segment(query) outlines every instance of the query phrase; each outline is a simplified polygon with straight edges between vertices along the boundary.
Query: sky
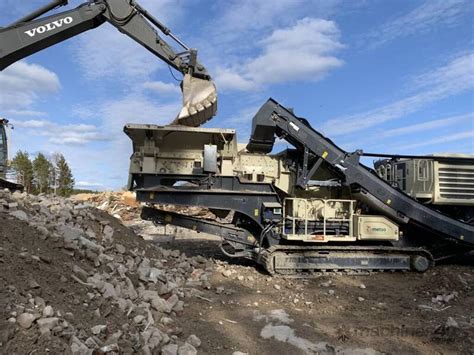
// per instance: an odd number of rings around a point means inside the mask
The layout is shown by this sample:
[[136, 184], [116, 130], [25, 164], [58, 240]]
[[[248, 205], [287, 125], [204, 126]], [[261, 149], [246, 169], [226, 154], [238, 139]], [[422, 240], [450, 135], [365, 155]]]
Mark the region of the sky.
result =
[[[219, 114], [204, 127], [235, 128], [240, 142], [248, 141], [252, 117], [270, 96], [308, 120], [312, 126], [347, 151], [362, 149], [366, 152], [399, 154], [474, 153], [474, 1], [468, 0], [216, 0], [141, 0], [140, 4], [167, 26], [190, 47], [197, 48], [200, 62], [204, 64], [218, 86]], [[76, 180], [76, 187], [101, 190], [119, 189], [127, 183], [129, 158], [132, 152], [131, 140], [122, 132], [125, 123], [169, 124], [182, 107], [179, 83], [170, 73], [168, 66], [106, 22], [100, 28], [87, 32], [21, 60], [0, 73], [0, 115], [11, 120], [16, 128], [11, 133], [11, 154], [23, 149], [31, 154], [62, 152], [70, 164]], [[0, 4], [0, 28], [48, 2], [44, 0], [22, 1], [2, 0]], [[71, 0], [68, 9], [78, 6], [82, 1]], [[285, 150], [285, 142], [278, 147]]]

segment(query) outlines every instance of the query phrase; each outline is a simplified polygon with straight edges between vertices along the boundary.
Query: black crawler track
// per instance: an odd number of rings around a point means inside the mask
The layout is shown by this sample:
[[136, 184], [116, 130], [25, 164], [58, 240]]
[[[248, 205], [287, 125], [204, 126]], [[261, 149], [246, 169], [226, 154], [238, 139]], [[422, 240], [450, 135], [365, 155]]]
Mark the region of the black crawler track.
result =
[[315, 273], [326, 271], [360, 271], [414, 271], [423, 272], [434, 265], [434, 259], [428, 251], [418, 248], [401, 248], [373, 246], [374, 247], [340, 246], [309, 245], [297, 246], [275, 245], [255, 255], [255, 260], [260, 264], [272, 275], [296, 277], [312, 277]]

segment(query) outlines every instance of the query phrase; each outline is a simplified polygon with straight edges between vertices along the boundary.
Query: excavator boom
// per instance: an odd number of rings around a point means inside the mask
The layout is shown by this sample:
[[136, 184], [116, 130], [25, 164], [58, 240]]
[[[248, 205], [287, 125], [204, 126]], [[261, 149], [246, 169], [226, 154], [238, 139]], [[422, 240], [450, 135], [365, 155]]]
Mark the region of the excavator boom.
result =
[[[192, 126], [199, 126], [214, 116], [217, 110], [217, 101], [216, 88], [204, 66], [197, 61], [197, 54], [196, 50], [188, 48], [184, 43], [171, 33], [171, 31], [133, 0], [98, 0], [88, 2], [74, 9], [49, 16], [37, 18], [45, 13], [59, 6], [67, 4], [66, 0], [56, 0], [51, 3], [5, 28], [0, 28], [0, 71], [16, 62], [30, 55], [108, 22], [114, 26], [121, 32], [137, 42], [176, 70], [181, 72], [184, 76], [182, 87], [183, 93], [183, 108], [173, 123]], [[165, 35], [171, 37], [177, 44], [183, 48], [183, 52], [176, 52], [158, 33], [157, 29]]]

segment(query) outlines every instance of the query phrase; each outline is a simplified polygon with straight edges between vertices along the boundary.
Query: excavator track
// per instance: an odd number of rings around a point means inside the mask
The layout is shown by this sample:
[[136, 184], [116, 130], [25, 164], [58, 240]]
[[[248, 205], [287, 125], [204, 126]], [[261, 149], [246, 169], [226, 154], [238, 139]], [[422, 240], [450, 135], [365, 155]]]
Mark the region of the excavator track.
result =
[[18, 191], [23, 192], [24, 188], [21, 184], [15, 183], [12, 182], [2, 178], [0, 178], [0, 189], [7, 189], [13, 192]]
[[292, 277], [305, 278], [314, 276], [317, 272], [336, 271], [348, 271], [356, 273], [374, 271], [411, 271], [424, 272], [434, 265], [433, 256], [427, 250], [419, 248], [403, 248], [375, 246], [371, 247], [345, 246], [311, 246], [307, 245], [301, 246], [275, 245], [257, 254], [254, 259], [260, 264], [272, 275], [277, 275], [285, 277]]

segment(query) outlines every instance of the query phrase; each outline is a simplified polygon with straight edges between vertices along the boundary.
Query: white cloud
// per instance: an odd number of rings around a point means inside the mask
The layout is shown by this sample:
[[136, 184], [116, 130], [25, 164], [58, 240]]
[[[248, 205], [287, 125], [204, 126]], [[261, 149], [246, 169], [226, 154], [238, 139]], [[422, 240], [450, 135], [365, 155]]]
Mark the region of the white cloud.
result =
[[115, 28], [111, 28], [107, 23], [102, 26], [73, 40], [78, 44], [72, 47], [74, 52], [74, 57], [78, 61], [84, 77], [89, 80], [95, 80], [112, 79], [118, 82], [128, 80], [131, 78], [148, 78], [149, 75], [157, 70], [161, 62], [146, 50], [142, 48], [136, 43], [119, 32]]
[[255, 82], [249, 79], [245, 79], [239, 72], [240, 70], [236, 68], [226, 68], [218, 67], [215, 72], [216, 84], [218, 85], [218, 89], [226, 90], [227, 89], [232, 89], [244, 91], [255, 90], [256, 86]]
[[67, 124], [65, 125], [45, 120], [30, 120], [24, 121], [14, 120], [13, 123], [16, 128], [22, 130], [20, 129], [28, 130], [28, 134], [33, 134], [37, 136], [42, 136], [47, 138], [48, 142], [54, 145], [84, 145], [91, 142], [108, 141], [108, 137], [101, 133], [99, 128], [93, 125], [77, 124]]
[[336, 24], [332, 21], [310, 18], [305, 18], [296, 22], [294, 26], [275, 30], [271, 35], [261, 41], [262, 53], [258, 56], [240, 65], [235, 65], [231, 68], [219, 68], [217, 72], [216, 81], [220, 89], [229, 89], [246, 90], [255, 89], [267, 84], [300, 81], [314, 81], [320, 79], [331, 70], [343, 65], [343, 61], [333, 55], [344, 46], [339, 40], [340, 32]]
[[53, 94], [58, 92], [61, 86], [58, 76], [53, 72], [39, 65], [33, 64], [29, 64], [23, 61], [19, 61], [0, 73], [0, 105], [3, 111], [14, 110], [21, 110], [29, 107], [39, 98], [45, 95]]
[[250, 130], [252, 120], [255, 115], [261, 107], [261, 104], [250, 103], [250, 104], [245, 105], [234, 115], [224, 120], [226, 126], [234, 127], [235, 126], [241, 126], [248, 127]]
[[250, 29], [260, 29], [273, 26], [276, 20], [275, 18], [280, 16], [283, 13], [287, 13], [296, 10], [298, 6], [304, 5], [304, 2], [299, 0], [280, 0], [276, 2], [253, 0], [240, 0], [238, 1], [230, 1], [225, 4], [226, 8], [222, 15], [218, 20], [218, 21], [222, 26], [235, 33], [238, 31], [247, 31]]
[[254, 80], [259, 83], [270, 83], [301, 80], [317, 80], [329, 71], [342, 65], [342, 61], [331, 55], [343, 46], [339, 41], [340, 33], [335, 22], [319, 19], [306, 18], [298, 21], [294, 27], [274, 31], [271, 36], [262, 41], [264, 45], [264, 54], [248, 63], [248, 68]]
[[277, 1], [259, 0], [230, 0], [225, 2], [216, 4], [219, 9], [219, 15], [211, 24], [210, 29], [213, 33], [213, 38], [216, 38], [219, 43], [228, 42], [232, 45], [229, 49], [236, 48], [240, 48], [239, 43], [234, 41], [236, 37], [245, 38], [245, 45], [249, 45], [254, 37], [246, 35], [259, 31], [263, 31], [270, 28], [289, 26], [294, 19], [303, 17], [310, 13], [315, 14], [322, 18], [334, 13], [337, 6], [341, 1], [337, 0], [314, 1], [298, 0], [281, 0]]
[[49, 141], [54, 144], [61, 145], [84, 145], [94, 141], [104, 141], [108, 140], [107, 138], [98, 132], [77, 132], [72, 131], [68, 132], [65, 132], [59, 135], [50, 138]]
[[10, 109], [5, 111], [5, 114], [9, 117], [13, 116], [18, 117], [23, 117], [27, 116], [32, 117], [40, 117], [45, 116], [48, 114], [46, 112], [31, 110], [24, 110]]
[[[387, 150], [387, 142], [394, 141], [392, 138], [401, 136], [404, 137], [408, 137], [413, 135], [426, 134], [431, 131], [435, 130], [438, 132], [460, 125], [474, 131], [474, 113], [470, 113], [437, 119], [391, 129], [380, 129], [372, 133], [377, 139], [368, 141], [366, 135], [358, 135], [357, 139], [347, 142], [345, 142], [344, 147], [350, 150], [356, 149], [362, 146], [366, 148]], [[391, 147], [396, 150], [399, 149], [399, 145]], [[390, 140], [384, 139], [386, 138], [390, 138]]]
[[88, 187], [88, 188], [92, 187], [101, 188], [99, 187], [104, 187], [104, 184], [99, 182], [80, 181], [79, 182], [78, 180], [75, 184], [75, 187]]
[[132, 142], [123, 132], [123, 128], [127, 123], [148, 124], [165, 125], [170, 123], [176, 116], [179, 112], [181, 105], [181, 101], [175, 101], [168, 103], [158, 103], [143, 95], [136, 94], [132, 94], [116, 100], [112, 100], [102, 103], [98, 110], [100, 117], [102, 117], [102, 130], [111, 140], [101, 151], [100, 156], [96, 156], [97, 164], [103, 170], [115, 174], [119, 173], [122, 178], [120, 181], [113, 181], [123, 187], [127, 180], [127, 172], [129, 164], [129, 159], [132, 153]]
[[171, 83], [167, 83], [160, 81], [148, 81], [143, 84], [143, 88], [149, 90], [154, 91], [161, 94], [172, 94], [181, 93], [181, 91], [179, 86]]
[[118, 133], [122, 138], [124, 136], [122, 132], [123, 126], [127, 123], [136, 123], [164, 125], [172, 122], [179, 112], [182, 105], [180, 101], [175, 101], [165, 104], [160, 104], [153, 101], [145, 96], [136, 94], [133, 94], [116, 100], [110, 100], [102, 104], [99, 109], [100, 115], [103, 119], [103, 127], [108, 133], [115, 136]]
[[446, 65], [415, 78], [415, 85], [419, 92], [405, 98], [375, 109], [365, 112], [349, 116], [335, 118], [328, 121], [324, 124], [322, 129], [324, 133], [330, 136], [346, 134], [370, 128], [409, 115], [432, 103], [474, 88], [474, 53], [470, 53], [459, 56]]
[[469, 114], [458, 115], [451, 117], [429, 121], [404, 127], [386, 130], [377, 135], [379, 137], [392, 137], [396, 136], [412, 134], [420, 132], [425, 132], [431, 130], [448, 127], [454, 124], [467, 121], [474, 122], [474, 113], [467, 113]]
[[[161, 68], [166, 68], [164, 62], [133, 40], [120, 32], [110, 24], [106, 23], [101, 27], [93, 30], [73, 40], [72, 44], [72, 48], [85, 78], [93, 80], [100, 79], [112, 79], [117, 81], [121, 80], [126, 81], [133, 79], [147, 80], [155, 71]], [[141, 5], [167, 25], [171, 22], [175, 22], [176, 18], [180, 17], [181, 7], [176, 5], [175, 0], [141, 0]], [[159, 32], [160, 36], [169, 43], [173, 43], [171, 39], [165, 36]]]
[[453, 58], [448, 64], [434, 70], [429, 71], [414, 78], [413, 81], [415, 89], [420, 89], [432, 87], [444, 87], [445, 90], [450, 91], [456, 91], [471, 88], [474, 86], [474, 52], [466, 53]]
[[412, 35], [418, 35], [432, 31], [442, 25], [454, 25], [463, 16], [472, 11], [472, 1], [468, 0], [428, 0], [414, 9], [412, 11], [389, 22], [369, 33], [367, 37], [372, 38], [374, 41], [370, 44], [374, 47], [399, 37], [404, 37]]
[[95, 118], [97, 114], [94, 103], [84, 101], [72, 107], [71, 111], [72, 115], [81, 119], [85, 120], [89, 120]]
[[437, 144], [441, 144], [453, 142], [457, 142], [466, 140], [470, 140], [471, 144], [471, 150], [474, 150], [474, 145], [473, 141], [474, 137], [474, 131], [470, 131], [462, 132], [446, 135], [432, 139], [410, 144], [405, 145], [400, 148], [402, 150], [411, 150], [417, 148], [428, 146], [432, 146]]
[[19, 128], [24, 128], [28, 129], [33, 128], [42, 128], [46, 127], [49, 123], [49, 122], [41, 120], [37, 120], [19, 121], [15, 121], [17, 120], [13, 121], [14, 125]]

